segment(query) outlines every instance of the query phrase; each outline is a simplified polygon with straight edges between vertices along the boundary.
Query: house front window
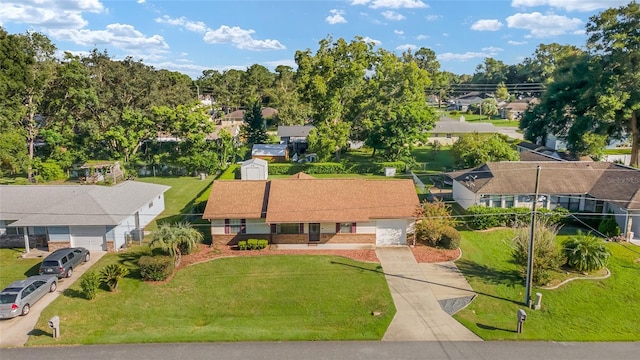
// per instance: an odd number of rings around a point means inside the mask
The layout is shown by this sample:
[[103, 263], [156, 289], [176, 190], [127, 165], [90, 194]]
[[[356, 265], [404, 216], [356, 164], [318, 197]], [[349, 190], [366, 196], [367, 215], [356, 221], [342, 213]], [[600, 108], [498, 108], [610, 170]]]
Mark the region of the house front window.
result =
[[356, 223], [352, 223], [348, 222], [350, 223], [336, 223], [336, 233], [355, 233], [356, 231]]
[[493, 195], [495, 196], [491, 196], [492, 207], [500, 208], [502, 205], [502, 197], [499, 195]]
[[300, 234], [304, 233], [303, 224], [293, 223], [285, 223], [281, 224], [277, 224], [277, 233], [280, 234]]
[[225, 219], [225, 234], [245, 234], [246, 232], [246, 219]]
[[505, 204], [505, 208], [510, 208], [514, 207], [514, 203], [515, 197], [513, 196], [505, 196], [504, 198]]

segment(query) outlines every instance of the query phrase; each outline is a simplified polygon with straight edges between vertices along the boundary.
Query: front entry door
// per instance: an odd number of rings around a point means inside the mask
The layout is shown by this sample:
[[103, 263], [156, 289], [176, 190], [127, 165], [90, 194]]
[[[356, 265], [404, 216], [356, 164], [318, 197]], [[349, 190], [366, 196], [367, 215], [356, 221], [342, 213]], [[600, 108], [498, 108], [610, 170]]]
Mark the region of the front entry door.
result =
[[309, 226], [309, 240], [310, 242], [315, 241], [319, 241], [320, 239], [320, 224], [318, 223], [310, 223]]

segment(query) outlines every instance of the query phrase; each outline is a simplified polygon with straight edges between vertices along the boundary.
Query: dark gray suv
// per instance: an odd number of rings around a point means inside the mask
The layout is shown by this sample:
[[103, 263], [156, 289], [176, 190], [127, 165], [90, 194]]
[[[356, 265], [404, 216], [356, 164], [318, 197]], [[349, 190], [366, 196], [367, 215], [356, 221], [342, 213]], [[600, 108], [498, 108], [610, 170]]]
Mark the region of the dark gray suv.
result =
[[59, 249], [53, 252], [44, 259], [40, 266], [39, 273], [42, 274], [48, 274], [55, 275], [59, 278], [68, 277], [72, 277], [73, 269], [82, 263], [90, 261], [90, 254], [88, 250], [79, 246], [78, 248], [67, 248]]

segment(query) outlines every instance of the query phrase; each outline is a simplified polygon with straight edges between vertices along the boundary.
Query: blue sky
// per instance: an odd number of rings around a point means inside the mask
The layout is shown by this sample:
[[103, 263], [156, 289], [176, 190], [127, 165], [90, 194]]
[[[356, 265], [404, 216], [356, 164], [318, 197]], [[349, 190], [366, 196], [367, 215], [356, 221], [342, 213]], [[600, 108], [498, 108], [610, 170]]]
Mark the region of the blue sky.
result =
[[223, 70], [232, 68], [241, 69], [256, 63], [272, 69], [279, 64], [295, 67], [294, 56], [296, 50], [317, 50], [318, 42], [329, 35], [350, 40], [359, 35], [381, 47], [399, 54], [408, 49], [430, 48], [437, 54], [442, 69], [459, 74], [470, 74], [488, 56], [509, 64], [515, 64], [532, 55], [538, 45], [554, 42], [582, 47], [586, 43], [585, 26], [589, 18], [608, 8], [626, 5], [630, 0], [346, 0], [339, 1], [319, 0], [201, 0], [197, 1], [159, 0], [1, 0], [0, 5], [0, 24], [10, 33], [22, 33], [28, 30], [42, 32], [50, 38], [59, 50], [80, 54], [86, 53], [95, 47], [107, 51], [115, 60], [131, 56], [155, 67], [183, 72], [195, 78], [207, 69]]

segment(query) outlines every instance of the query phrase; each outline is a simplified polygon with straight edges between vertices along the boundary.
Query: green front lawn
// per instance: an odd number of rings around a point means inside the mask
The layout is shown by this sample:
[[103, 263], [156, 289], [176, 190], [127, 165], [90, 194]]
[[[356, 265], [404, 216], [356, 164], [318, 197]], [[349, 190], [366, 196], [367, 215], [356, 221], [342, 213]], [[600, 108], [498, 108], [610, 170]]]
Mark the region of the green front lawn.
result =
[[29, 258], [25, 259], [20, 257], [24, 253], [24, 248], [20, 248], [18, 249], [0, 249], [0, 290], [3, 289], [13, 281], [34, 275], [38, 275], [39, 266], [42, 260], [38, 258]]
[[[519, 267], [511, 261], [510, 244], [511, 230], [496, 230], [488, 232], [476, 232], [464, 231], [461, 246], [464, 255], [456, 263], [478, 295], [470, 305], [454, 317], [485, 340], [513, 340], [517, 339], [567, 341], [640, 341], [638, 329], [640, 322], [640, 288], [637, 283], [640, 272], [640, 248], [629, 244], [607, 243], [613, 254], [608, 266], [613, 276], [603, 280], [575, 280], [555, 290], [533, 289], [533, 295], [538, 292], [542, 293], [542, 310], [529, 310], [523, 305], [525, 289], [524, 283], [518, 272]], [[516, 311], [522, 307], [528, 314], [523, 333], [516, 334]]]
[[[116, 294], [101, 290], [93, 301], [84, 299], [77, 284], [47, 307], [36, 326], [35, 334], [28, 341], [28, 346], [43, 345], [117, 343], [244, 341], [338, 340], [380, 340], [396, 311], [383, 274], [379, 271], [379, 264], [363, 263], [336, 256], [271, 256], [224, 258], [184, 268], [167, 284], [144, 283], [137, 278], [137, 270], [133, 265], [137, 256], [136, 249], [124, 253], [107, 255], [96, 265], [98, 269], [110, 262], [119, 261], [132, 267], [132, 273], [122, 281]], [[61, 316], [62, 337], [56, 341], [51, 337], [46, 320], [55, 315]], [[372, 316], [372, 311], [381, 311], [381, 317]]]

